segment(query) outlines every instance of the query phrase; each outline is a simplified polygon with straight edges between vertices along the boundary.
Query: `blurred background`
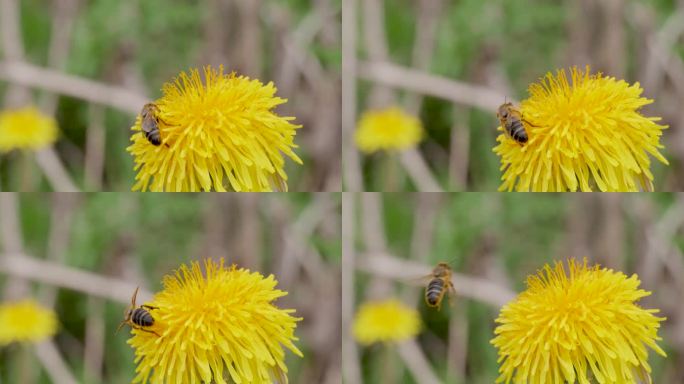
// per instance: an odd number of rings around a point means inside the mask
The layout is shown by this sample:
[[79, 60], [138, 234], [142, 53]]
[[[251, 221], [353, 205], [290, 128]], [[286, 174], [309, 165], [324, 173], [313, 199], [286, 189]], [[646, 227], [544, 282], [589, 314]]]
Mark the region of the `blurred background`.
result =
[[3, 109], [33, 104], [59, 121], [60, 137], [55, 146], [35, 153], [12, 152], [0, 155], [0, 184], [4, 190], [17, 191], [54, 190], [129, 191], [134, 183], [133, 158], [125, 149], [129, 144], [130, 130], [145, 101], [160, 98], [162, 84], [193, 67], [225, 65], [226, 70], [258, 78], [265, 83], [273, 81], [278, 89], [277, 96], [290, 100], [276, 110], [283, 116], [296, 116], [296, 123], [303, 125], [295, 139], [303, 167], [286, 160], [290, 191], [339, 191], [341, 183], [340, 166], [340, 0], [215, 0], [199, 2], [184, 0], [119, 1], [99, 0], [0, 0], [0, 92]]
[[[680, 0], [566, 0], [562, 1], [528, 0], [365, 0], [345, 3], [345, 32], [343, 81], [350, 90], [343, 98], [345, 186], [346, 190], [399, 191], [413, 190], [496, 191], [500, 183], [500, 159], [492, 152], [498, 132], [495, 108], [506, 101], [527, 99], [527, 87], [547, 73], [576, 65], [583, 69], [589, 63], [593, 73], [599, 71], [630, 83], [640, 82], [646, 98], [655, 99], [654, 103], [642, 109], [645, 116], [662, 116], [662, 123], [670, 126], [661, 141], [666, 147], [663, 154], [670, 162], [669, 166], [652, 161], [656, 191], [680, 191], [684, 189], [684, 119], [680, 111], [684, 100], [684, 1]], [[352, 138], [356, 123], [363, 111], [398, 104], [422, 120], [427, 136], [417, 149], [406, 151], [397, 156], [403, 179], [396, 185], [387, 185], [385, 152], [366, 156], [357, 152]]]
[[[628, 276], [636, 273], [641, 281], [640, 288], [653, 293], [638, 303], [645, 308], [658, 308], [667, 320], [661, 324], [659, 344], [669, 355], [664, 358], [649, 350], [649, 362], [653, 368], [653, 383], [677, 383], [684, 382], [684, 242], [684, 194], [623, 195], [619, 194], [537, 194], [533, 200], [524, 196], [492, 193], [410, 194], [366, 194], [344, 197], [343, 208], [343, 298], [343, 330], [347, 327], [358, 306], [367, 300], [395, 297], [419, 311], [424, 328], [418, 337], [404, 344], [361, 346], [345, 338], [343, 361], [346, 383], [493, 383], [498, 375], [497, 350], [490, 344], [500, 307], [524, 289], [526, 277], [537, 272], [545, 264], [574, 257], [580, 261], [586, 256], [590, 265], [596, 263], [624, 272]], [[456, 299], [452, 307], [445, 298], [440, 311], [428, 308], [424, 302], [424, 286], [415, 284], [440, 261], [450, 262], [455, 274]], [[393, 363], [387, 363], [386, 348], [397, 348]], [[346, 275], [346, 271], [355, 271], [353, 278]], [[382, 381], [392, 376], [396, 381]]]
[[[210, 195], [188, 194], [160, 195], [114, 194], [16, 194], [2, 193], [0, 199], [0, 284], [4, 301], [29, 296], [56, 310], [60, 325], [57, 335], [50, 341], [33, 346], [30, 354], [22, 354], [22, 345], [14, 344], [0, 349], [0, 383], [129, 383], [134, 376], [134, 351], [125, 343], [129, 336], [127, 330], [114, 334], [136, 285], [141, 287], [140, 304], [152, 292], [160, 291], [162, 276], [173, 273], [180, 265], [208, 257], [224, 257], [227, 261], [263, 274], [274, 274], [279, 288], [290, 293], [276, 302], [279, 307], [296, 309], [296, 316], [303, 317], [294, 334], [301, 339], [295, 343], [304, 354], [302, 359], [287, 351], [286, 358], [291, 383], [337, 383], [341, 382], [340, 351], [340, 196], [333, 194], [278, 194]], [[64, 376], [47, 375], [50, 370]]]

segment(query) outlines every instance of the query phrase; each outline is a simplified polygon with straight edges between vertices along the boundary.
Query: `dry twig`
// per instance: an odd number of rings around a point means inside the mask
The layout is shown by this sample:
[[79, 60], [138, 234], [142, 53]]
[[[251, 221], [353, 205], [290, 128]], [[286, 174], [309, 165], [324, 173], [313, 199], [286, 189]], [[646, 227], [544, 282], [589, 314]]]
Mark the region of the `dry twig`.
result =
[[121, 87], [109, 85], [72, 75], [65, 74], [53, 69], [46, 69], [24, 62], [2, 61], [0, 65], [0, 79], [17, 84], [30, 87], [38, 88], [108, 106], [133, 114], [139, 113], [141, 106], [148, 102], [147, 98], [137, 93]]
[[[405, 260], [385, 254], [381, 255], [365, 255], [365, 257], [359, 259], [356, 268], [362, 271], [383, 277], [390, 278], [406, 282], [421, 276], [429, 274], [431, 267], [427, 265], [412, 261]], [[468, 298], [492, 305], [496, 307], [501, 307], [513, 299], [516, 294], [508, 289], [486, 279], [472, 277], [458, 273], [454, 273], [452, 277], [453, 284], [459, 296]]]
[[[359, 62], [358, 67], [358, 76], [364, 79], [385, 84], [415, 92], [445, 99], [454, 103], [476, 107], [494, 113], [506, 96], [492, 89], [458, 81], [389, 63], [379, 62]], [[517, 101], [508, 99], [512, 102], [517, 103]]]

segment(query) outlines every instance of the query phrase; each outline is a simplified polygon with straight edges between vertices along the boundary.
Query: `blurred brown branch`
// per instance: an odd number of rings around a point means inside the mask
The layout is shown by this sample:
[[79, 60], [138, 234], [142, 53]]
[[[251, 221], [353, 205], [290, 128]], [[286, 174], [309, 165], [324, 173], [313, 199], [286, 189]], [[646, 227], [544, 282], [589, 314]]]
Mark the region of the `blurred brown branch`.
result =
[[16, 61], [2, 61], [0, 65], [0, 79], [25, 86], [38, 88], [108, 106], [133, 114], [138, 114], [143, 105], [149, 100], [145, 97], [122, 87], [109, 85], [72, 75], [65, 74], [56, 70], [42, 68], [28, 63]]
[[47, 341], [35, 345], [34, 348], [35, 353], [52, 380], [53, 384], [77, 384], [78, 382], [69, 370], [57, 347], [53, 341]]
[[476, 107], [491, 112], [495, 112], [497, 107], [506, 99], [516, 104], [516, 101], [492, 89], [454, 80], [386, 62], [358, 62], [358, 76], [364, 79], [423, 94], [441, 98], [460, 104]]
[[[405, 260], [386, 254], [378, 255], [366, 255], [358, 260], [357, 269], [375, 275], [398, 280], [409, 281], [429, 274], [432, 267], [421, 263]], [[459, 273], [453, 273], [452, 281], [458, 295], [483, 302], [497, 307], [501, 307], [515, 298], [516, 293], [494, 282], [480, 278], [467, 276]]]
[[[131, 295], [138, 285], [134, 283], [104, 276], [51, 262], [41, 260], [21, 254], [8, 253], [0, 256], [0, 272], [24, 279], [52, 285], [77, 291], [93, 296], [99, 297], [125, 304], [130, 304]], [[138, 296], [142, 302], [152, 297], [152, 293], [141, 287]]]
[[356, 254], [355, 249], [354, 235], [355, 199], [354, 194], [350, 193], [342, 193], [342, 294], [342, 303], [341, 307], [342, 327], [342, 363], [345, 382], [349, 384], [362, 384], [358, 347], [353, 339], [351, 331], [353, 317], [355, 297], [355, 258]]
[[354, 133], [356, 125], [357, 103], [357, 85], [356, 81], [357, 71], [357, 62], [356, 58], [357, 48], [357, 0], [347, 0], [343, 2], [342, 33], [342, 115], [342, 145], [344, 190], [359, 192], [364, 190], [360, 157], [354, 142]]
[[425, 355], [415, 339], [411, 339], [402, 343], [398, 344], [398, 351], [400, 356], [416, 381], [421, 384], [439, 384], [441, 381], [437, 378], [433, 372]]

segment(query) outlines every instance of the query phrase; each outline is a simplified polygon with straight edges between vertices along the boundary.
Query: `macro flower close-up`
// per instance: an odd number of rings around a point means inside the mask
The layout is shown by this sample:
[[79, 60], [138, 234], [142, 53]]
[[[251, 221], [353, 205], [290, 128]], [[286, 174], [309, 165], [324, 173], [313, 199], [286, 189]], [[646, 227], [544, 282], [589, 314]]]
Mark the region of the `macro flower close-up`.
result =
[[364, 113], [360, 119], [355, 134], [355, 140], [357, 145], [360, 150], [366, 153], [372, 153], [381, 150], [391, 151], [396, 150], [401, 151], [416, 146], [420, 142], [423, 137], [423, 129], [420, 120], [398, 107], [392, 107], [380, 110], [370, 110]]
[[378, 342], [394, 342], [406, 340], [416, 336], [419, 332], [421, 327], [420, 317], [416, 310], [395, 299], [381, 301], [372, 301], [363, 303], [360, 307], [355, 317], [353, 324], [353, 335], [358, 342], [363, 345], [368, 345]]
[[16, 302], [4, 303], [0, 306], [0, 347], [15, 342], [39, 342], [51, 337], [56, 333], [58, 326], [57, 316], [53, 310], [43, 307], [33, 300], [28, 299]]
[[133, 336], [128, 342], [135, 350], [137, 367], [134, 382], [143, 383], [228, 383], [287, 383], [284, 346], [299, 357], [303, 356], [293, 342], [298, 340], [294, 334], [299, 318], [293, 317], [294, 310], [279, 308], [272, 302], [288, 293], [274, 288], [277, 282], [273, 276], [264, 277], [259, 273], [231, 266], [224, 266], [223, 258], [219, 263], [207, 258], [202, 269], [199, 262], [193, 262], [189, 267], [184, 265], [173, 275], [164, 276], [163, 290], [157, 293], [151, 301], [144, 304], [156, 308], [149, 310], [155, 322], [147, 331], [132, 329]]
[[640, 281], [636, 275], [629, 276], [609, 269], [569, 260], [567, 274], [563, 263], [556, 263], [554, 267], [547, 265], [536, 275], [527, 278], [527, 289], [514, 300], [503, 307], [497, 320], [498, 326], [492, 343], [498, 350], [500, 375], [496, 383], [591, 383], [635, 383], [639, 380], [650, 382], [651, 367], [648, 362], [648, 347], [663, 356], [667, 355], [656, 343], [661, 322], [666, 319], [653, 315], [660, 310], [642, 308], [637, 302], [652, 293], [639, 289]]
[[660, 140], [663, 131], [668, 126], [657, 124], [660, 118], [643, 116], [640, 109], [654, 101], [641, 96], [643, 91], [639, 83], [629, 84], [623, 80], [590, 73], [589, 66], [584, 71], [573, 66], [568, 80], [565, 70], [560, 70], [554, 75], [549, 73], [537, 83], [529, 86], [529, 98], [521, 102], [520, 111], [529, 140], [523, 146], [502, 132], [497, 138], [498, 144], [493, 150], [501, 158], [502, 182], [499, 191], [552, 191], [556, 192], [575, 191], [653, 191], [653, 178], [650, 155], [662, 163], [669, 164], [660, 151], [663, 147]]
[[7, 152], [16, 149], [23, 149], [36, 150], [52, 144], [57, 140], [58, 134], [57, 124], [55, 119], [42, 113], [34, 107], [30, 106], [14, 110], [7, 110], [0, 112], [0, 152]]
[[133, 190], [148, 191], [260, 191], [287, 190], [287, 175], [285, 171], [285, 155], [300, 165], [302, 160], [294, 153], [296, 130], [302, 126], [291, 123], [295, 118], [279, 116], [273, 109], [287, 101], [276, 96], [276, 88], [273, 83], [264, 84], [259, 81], [234, 74], [224, 74], [222, 66], [219, 70], [205, 67], [203, 81], [198, 70], [194, 69], [187, 73], [183, 72], [171, 83], [164, 84], [162, 97], [153, 103], [158, 109], [151, 118], [155, 119], [161, 142], [158, 146], [151, 143], [142, 131], [142, 117], [138, 117], [133, 127], [132, 144], [128, 149], [135, 159], [137, 175]]

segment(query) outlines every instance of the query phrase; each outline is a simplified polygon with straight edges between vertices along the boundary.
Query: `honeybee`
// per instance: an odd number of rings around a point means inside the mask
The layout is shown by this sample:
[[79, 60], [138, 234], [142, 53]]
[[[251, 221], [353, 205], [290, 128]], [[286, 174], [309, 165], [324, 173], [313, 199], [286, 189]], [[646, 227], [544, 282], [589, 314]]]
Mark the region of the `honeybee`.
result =
[[136, 299], [139, 287], [137, 287], [131, 299], [131, 306], [126, 309], [124, 313], [124, 320], [119, 325], [116, 331], [117, 333], [126, 323], [132, 328], [152, 333], [160, 337], [158, 333], [149, 329], [145, 329], [145, 327], [151, 327], [154, 323], [154, 319], [149, 311], [152, 310], [158, 309], [157, 307], [146, 305], [136, 306]]
[[448, 263], [440, 261], [430, 274], [431, 279], [428, 283], [425, 292], [425, 301], [428, 307], [433, 307], [441, 308], [441, 303], [448, 290], [448, 292], [454, 296], [455, 292], [451, 279], [452, 275], [452, 270]]
[[146, 103], [141, 112], [141, 126], [143, 133], [149, 142], [156, 146], [161, 145], [161, 137], [159, 127], [161, 120], [159, 117], [159, 107], [153, 103]]
[[497, 116], [507, 136], [511, 138], [521, 145], [524, 145], [528, 140], [528, 135], [524, 125], [524, 121], [520, 112], [514, 108], [512, 103], [507, 102], [498, 107]]

